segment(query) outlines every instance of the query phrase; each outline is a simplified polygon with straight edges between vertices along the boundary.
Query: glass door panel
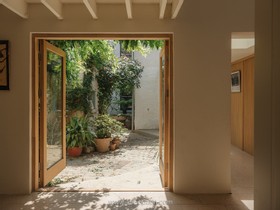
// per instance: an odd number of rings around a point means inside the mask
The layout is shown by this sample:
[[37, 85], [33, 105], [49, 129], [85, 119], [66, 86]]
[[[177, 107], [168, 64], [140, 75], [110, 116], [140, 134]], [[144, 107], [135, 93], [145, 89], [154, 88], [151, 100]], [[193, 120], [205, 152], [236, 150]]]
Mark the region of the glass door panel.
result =
[[63, 71], [62, 66], [63, 58], [60, 56], [50, 51], [47, 51], [47, 167], [48, 169], [54, 165], [63, 158], [63, 150], [62, 146], [63, 142], [62, 135], [62, 123], [61, 119], [63, 118], [62, 114], [62, 100], [61, 95], [62, 89], [61, 85], [62, 81], [62, 73]]
[[62, 170], [66, 167], [66, 130], [65, 126], [66, 120], [65, 121], [66, 113], [66, 88], [65, 84], [66, 72], [65, 65], [66, 67], [65, 53], [60, 49], [52, 45], [46, 41], [40, 41], [40, 52], [42, 55], [42, 59], [40, 63], [40, 87], [41, 91], [40, 104], [40, 161], [41, 165], [40, 176], [40, 183], [41, 187], [45, 186], [54, 177]]

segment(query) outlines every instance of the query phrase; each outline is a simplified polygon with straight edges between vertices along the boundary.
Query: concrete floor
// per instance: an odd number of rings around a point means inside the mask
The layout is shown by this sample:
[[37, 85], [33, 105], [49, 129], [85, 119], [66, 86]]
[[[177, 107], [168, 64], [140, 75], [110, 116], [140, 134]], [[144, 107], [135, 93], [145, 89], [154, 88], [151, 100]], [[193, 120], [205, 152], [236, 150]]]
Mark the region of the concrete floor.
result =
[[0, 210], [35, 209], [65, 209], [73, 210], [80, 209], [84, 210], [89, 209], [101, 209], [110, 210], [117, 209], [121, 210], [126, 209], [144, 209], [148, 210], [157, 209], [186, 210], [253, 210], [253, 188], [254, 190], [253, 181], [253, 157], [245, 153], [234, 147], [232, 147], [231, 155], [232, 163], [232, 194], [220, 195], [180, 195], [168, 192], [109, 192], [105, 193], [101, 192], [49, 192], [33, 193], [30, 195], [17, 196], [5, 195], [0, 195]]

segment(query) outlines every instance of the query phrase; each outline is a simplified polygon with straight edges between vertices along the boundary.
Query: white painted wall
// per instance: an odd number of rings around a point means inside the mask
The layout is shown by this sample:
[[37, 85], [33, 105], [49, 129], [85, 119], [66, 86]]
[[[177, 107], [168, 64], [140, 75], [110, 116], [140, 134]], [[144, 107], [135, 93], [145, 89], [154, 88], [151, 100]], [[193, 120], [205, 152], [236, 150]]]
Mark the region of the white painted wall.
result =
[[120, 99], [120, 95], [119, 91], [114, 91], [112, 95], [112, 98], [111, 103], [108, 109], [108, 113], [110, 113], [110, 115], [117, 115], [123, 112], [120, 110], [120, 106], [118, 102]]
[[[11, 91], [0, 91], [0, 166], [1, 170], [0, 193], [11, 194], [29, 193], [31, 189], [31, 166], [32, 156], [31, 143], [33, 139], [31, 133], [32, 78], [31, 71], [31, 32], [89, 32], [93, 33], [108, 32], [121, 32], [125, 33], [134, 32], [167, 32], [174, 33], [174, 191], [178, 193], [230, 193], [230, 78], [229, 74], [230, 64], [230, 47], [231, 31], [254, 31], [254, 0], [212, 0], [189, 0], [184, 2], [177, 19], [158, 20], [158, 5], [151, 6], [145, 5], [133, 5], [133, 19], [128, 21], [124, 5], [100, 5], [98, 9], [99, 19], [94, 21], [83, 5], [63, 5], [63, 12], [64, 20], [57, 20], [50, 11], [42, 5], [34, 5], [29, 7], [29, 19], [25, 20], [0, 5], [0, 38], [10, 40], [11, 82]], [[166, 16], [170, 17], [171, 6], [167, 6]]]
[[159, 62], [160, 50], [154, 50], [145, 57], [138, 52], [135, 52], [134, 56], [135, 60], [138, 60], [144, 68], [142, 75], [141, 82], [141, 88], [135, 89], [135, 129], [158, 129], [159, 127], [159, 70], [159, 66], [160, 60]]
[[255, 184], [254, 195], [255, 201], [254, 210], [260, 210], [267, 209], [276, 210], [280, 209], [280, 128], [280, 71], [280, 8], [280, 4], [279, 0], [268, 0], [264, 1], [260, 0], [256, 0], [256, 52], [255, 56], [256, 60], [255, 66], [255, 127], [254, 131], [255, 141]]

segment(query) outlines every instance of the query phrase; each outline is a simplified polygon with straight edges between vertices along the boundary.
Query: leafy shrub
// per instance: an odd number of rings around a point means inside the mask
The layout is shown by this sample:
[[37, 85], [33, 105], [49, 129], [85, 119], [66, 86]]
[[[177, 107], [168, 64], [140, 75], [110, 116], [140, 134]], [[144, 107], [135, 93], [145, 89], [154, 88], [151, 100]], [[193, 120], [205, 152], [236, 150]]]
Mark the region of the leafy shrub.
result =
[[95, 136], [93, 132], [90, 129], [92, 122], [88, 116], [82, 117], [76, 117], [76, 116], [71, 118], [69, 124], [67, 125], [66, 132], [66, 140], [67, 148], [77, 147], [81, 147], [91, 145]]
[[122, 123], [114, 119], [108, 115], [100, 115], [96, 117], [93, 123], [95, 133], [97, 138], [109, 138], [113, 136], [111, 135], [121, 134], [124, 130]]

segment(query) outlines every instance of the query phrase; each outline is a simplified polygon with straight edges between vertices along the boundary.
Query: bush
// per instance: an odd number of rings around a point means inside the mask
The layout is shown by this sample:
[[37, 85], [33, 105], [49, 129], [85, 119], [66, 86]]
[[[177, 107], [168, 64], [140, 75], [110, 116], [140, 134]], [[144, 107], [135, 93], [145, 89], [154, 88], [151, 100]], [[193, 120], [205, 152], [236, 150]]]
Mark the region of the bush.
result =
[[88, 116], [84, 116], [86, 117], [73, 117], [71, 118], [66, 130], [66, 140], [67, 148], [80, 147], [91, 145], [95, 136], [93, 132], [90, 129], [91, 123], [92, 123]]
[[113, 136], [111, 135], [121, 135], [119, 134], [123, 133], [124, 129], [121, 122], [118, 121], [112, 118], [108, 115], [100, 115], [96, 117], [93, 123], [95, 133], [97, 138], [109, 138]]

